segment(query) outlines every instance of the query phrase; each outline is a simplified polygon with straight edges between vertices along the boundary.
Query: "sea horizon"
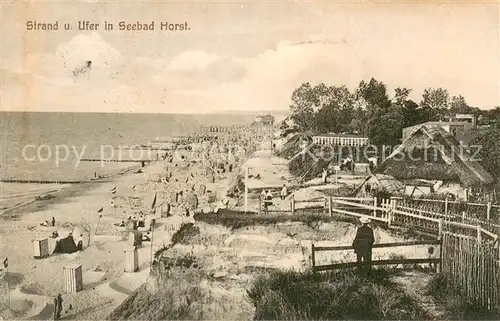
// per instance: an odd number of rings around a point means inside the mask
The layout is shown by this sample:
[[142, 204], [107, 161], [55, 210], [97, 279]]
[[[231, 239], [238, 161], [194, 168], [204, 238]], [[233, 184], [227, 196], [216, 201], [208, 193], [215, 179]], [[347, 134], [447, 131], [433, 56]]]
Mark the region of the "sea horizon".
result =
[[261, 112], [240, 114], [219, 113], [215, 114], [170, 114], [132, 113], [36, 112], [0, 111], [0, 180], [46, 180], [50, 181], [63, 180], [76, 180], [90, 178], [96, 171], [100, 175], [126, 168], [134, 164], [78, 162], [83, 158], [96, 158], [103, 157], [103, 151], [110, 152], [113, 147], [118, 147], [144, 144], [158, 137], [163, 138], [188, 135], [199, 131], [202, 126], [211, 125], [219, 126], [251, 124]]

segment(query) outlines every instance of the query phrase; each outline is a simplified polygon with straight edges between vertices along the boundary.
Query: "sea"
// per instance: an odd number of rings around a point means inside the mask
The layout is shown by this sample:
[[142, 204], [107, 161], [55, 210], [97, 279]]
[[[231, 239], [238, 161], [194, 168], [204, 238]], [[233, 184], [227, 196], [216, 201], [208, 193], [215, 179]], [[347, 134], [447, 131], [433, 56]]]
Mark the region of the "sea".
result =
[[[85, 158], [117, 158], [116, 153], [131, 153], [125, 147], [147, 143], [159, 137], [166, 139], [198, 132], [203, 125], [241, 125], [250, 124], [258, 114], [244, 113], [226, 113], [194, 115], [180, 114], [95, 113], [76, 113], [0, 112], [0, 180], [71, 181], [86, 180], [96, 175], [106, 175], [121, 171], [136, 164], [132, 163], [100, 162], [80, 162]], [[7, 208], [25, 201], [44, 191], [57, 189], [57, 184], [48, 184], [44, 187], [36, 184], [0, 183], [0, 210]], [[123, 159], [134, 157], [139, 160], [141, 156], [122, 155]]]

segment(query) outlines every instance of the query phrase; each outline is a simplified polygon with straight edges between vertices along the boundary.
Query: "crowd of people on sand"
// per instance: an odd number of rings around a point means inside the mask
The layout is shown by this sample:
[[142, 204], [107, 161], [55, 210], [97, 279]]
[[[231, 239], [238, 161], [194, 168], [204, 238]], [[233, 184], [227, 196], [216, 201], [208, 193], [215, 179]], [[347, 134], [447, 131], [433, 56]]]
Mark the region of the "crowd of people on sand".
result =
[[[156, 221], [158, 207], [163, 217], [173, 215], [170, 211], [177, 207], [177, 214], [188, 216], [200, 210], [200, 197], [210, 192], [205, 184], [216, 183], [219, 178], [224, 178], [230, 173], [237, 171], [240, 164], [257, 146], [256, 144], [262, 139], [262, 132], [250, 130], [218, 135], [194, 135], [175, 141], [173, 149], [165, 150], [157, 160], [165, 165], [157, 180], [153, 182], [153, 188], [146, 191], [134, 186], [129, 197], [143, 192], [154, 193], [161, 191], [163, 195], [174, 195], [170, 198], [160, 199], [159, 192], [155, 208], [144, 206], [141, 211], [130, 204], [126, 205], [123, 219], [111, 224], [116, 228], [125, 231], [138, 231], [133, 235], [140, 235], [140, 242], [151, 241], [151, 233]], [[53, 228], [48, 237], [57, 240], [54, 253], [72, 253], [85, 250], [84, 236], [81, 229], [70, 223], [57, 222], [56, 217], [39, 223], [40, 227]], [[60, 320], [63, 315], [74, 308], [70, 305], [63, 309], [63, 296], [60, 292], [54, 299], [54, 320]], [[111, 193], [111, 207], [120, 207], [119, 198], [126, 198], [126, 195], [117, 196], [116, 186]], [[222, 206], [228, 206], [231, 198], [219, 195]], [[217, 194], [213, 193], [203, 201], [210, 202], [216, 202]], [[94, 172], [94, 180], [103, 177]], [[73, 244], [70, 251], [66, 248], [68, 243]], [[58, 242], [63, 250], [58, 252]], [[37, 226], [33, 226], [30, 230], [34, 230]], [[142, 168], [148, 165], [142, 163]]]
[[[221, 135], [193, 135], [181, 138], [171, 144], [171, 148], [165, 152], [160, 160], [164, 164], [162, 172], [154, 177], [150, 177], [146, 183], [140, 186], [133, 185], [132, 191], [140, 193], [144, 192], [157, 193], [155, 197], [156, 207], [160, 209], [160, 217], [168, 217], [174, 214], [188, 217], [201, 210], [201, 199], [209, 203], [214, 202], [217, 197], [216, 192], [208, 190], [205, 184], [216, 183], [218, 179], [224, 177], [233, 172], [245, 157], [256, 147], [255, 143], [260, 140], [260, 133], [249, 131], [243, 132], [225, 133]], [[144, 214], [140, 211], [133, 210], [133, 215], [128, 214], [128, 219], [113, 223], [117, 227], [123, 229], [131, 228], [135, 230], [149, 226], [148, 221], [157, 214], [156, 210], [147, 210], [151, 213]], [[229, 205], [231, 197], [237, 197], [231, 194], [220, 202], [222, 207]], [[142, 235], [145, 240], [149, 237], [146, 232]]]

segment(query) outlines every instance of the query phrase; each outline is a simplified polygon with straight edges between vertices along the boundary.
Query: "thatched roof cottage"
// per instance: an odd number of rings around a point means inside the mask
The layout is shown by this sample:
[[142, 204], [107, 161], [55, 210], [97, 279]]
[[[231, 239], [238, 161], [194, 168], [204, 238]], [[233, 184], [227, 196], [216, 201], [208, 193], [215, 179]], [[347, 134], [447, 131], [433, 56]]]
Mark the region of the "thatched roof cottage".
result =
[[378, 192], [383, 191], [388, 193], [392, 196], [403, 196], [405, 193], [405, 185], [400, 181], [391, 176], [387, 175], [379, 174], [372, 174], [365, 179], [362, 184], [357, 187], [354, 194], [358, 197], [365, 197], [374, 195]]
[[476, 193], [487, 194], [492, 191], [494, 182], [493, 178], [473, 155], [467, 150], [449, 133], [440, 126], [432, 124], [425, 124], [416, 130], [375, 169], [376, 174], [389, 175], [403, 182], [406, 187], [406, 193], [415, 196], [434, 193], [451, 193], [460, 199], [467, 199], [470, 193]]

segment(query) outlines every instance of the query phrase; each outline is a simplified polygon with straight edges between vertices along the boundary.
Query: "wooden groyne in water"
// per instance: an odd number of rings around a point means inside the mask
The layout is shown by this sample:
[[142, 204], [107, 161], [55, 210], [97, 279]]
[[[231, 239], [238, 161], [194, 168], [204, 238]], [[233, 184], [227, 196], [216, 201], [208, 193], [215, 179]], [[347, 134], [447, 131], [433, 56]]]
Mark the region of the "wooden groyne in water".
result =
[[0, 182], [5, 183], [12, 183], [33, 184], [79, 184], [85, 182], [89, 180], [32, 180], [12, 179], [0, 179]]
[[171, 151], [175, 150], [175, 148], [163, 147], [144, 147], [134, 146], [132, 147], [114, 147], [114, 149], [121, 150], [132, 150], [151, 151]]
[[80, 160], [80, 161], [85, 162], [131, 162], [135, 163], [146, 162], [151, 162], [155, 160], [156, 159], [140, 159], [136, 160], [128, 159], [110, 159], [88, 158], [85, 158]]

